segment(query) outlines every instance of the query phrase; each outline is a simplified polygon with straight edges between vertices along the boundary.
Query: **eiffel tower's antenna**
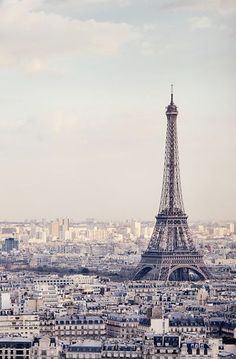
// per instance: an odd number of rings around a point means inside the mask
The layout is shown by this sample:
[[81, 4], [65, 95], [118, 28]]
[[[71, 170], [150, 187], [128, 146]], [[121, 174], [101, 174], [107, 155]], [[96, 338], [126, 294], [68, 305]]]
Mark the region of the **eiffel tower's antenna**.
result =
[[173, 84], [171, 84], [171, 105], [173, 105], [174, 104], [173, 99]]

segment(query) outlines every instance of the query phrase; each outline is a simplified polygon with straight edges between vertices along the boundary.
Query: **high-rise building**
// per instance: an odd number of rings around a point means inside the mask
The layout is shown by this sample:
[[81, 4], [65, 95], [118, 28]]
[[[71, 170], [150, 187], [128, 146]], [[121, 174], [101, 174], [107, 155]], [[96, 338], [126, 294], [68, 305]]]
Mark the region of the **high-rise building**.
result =
[[2, 250], [8, 253], [15, 249], [16, 250], [18, 250], [19, 244], [18, 240], [14, 238], [6, 238], [4, 241], [2, 248]]
[[52, 236], [53, 237], [62, 240], [64, 240], [66, 236], [66, 232], [69, 231], [69, 218], [63, 218], [59, 219], [54, 220], [56, 221], [51, 222], [50, 227], [50, 233]]
[[61, 221], [60, 222], [61, 230], [66, 231], [70, 230], [69, 229], [69, 225], [70, 221], [69, 223], [69, 218], [63, 218], [59, 220]]
[[235, 232], [235, 224], [233, 223], [229, 223], [229, 230], [230, 234], [234, 234]]
[[141, 223], [136, 221], [132, 221], [131, 224], [131, 232], [134, 236], [139, 238], [141, 235]]
[[58, 219], [57, 220], [52, 222], [50, 226], [50, 232], [52, 236], [52, 237], [59, 238], [60, 228], [59, 222]]

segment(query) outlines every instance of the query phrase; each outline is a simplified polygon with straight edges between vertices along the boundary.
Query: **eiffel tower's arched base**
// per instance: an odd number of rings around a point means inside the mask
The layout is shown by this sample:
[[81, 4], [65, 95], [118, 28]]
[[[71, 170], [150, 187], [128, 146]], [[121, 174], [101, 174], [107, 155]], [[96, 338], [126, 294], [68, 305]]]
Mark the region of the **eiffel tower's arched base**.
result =
[[179, 281], [206, 280], [211, 278], [211, 275], [208, 269], [205, 265], [202, 256], [197, 252], [192, 252], [188, 251], [182, 252], [168, 252], [146, 251], [142, 256], [141, 260], [139, 264], [136, 269], [132, 279], [135, 280], [145, 279], [167, 281]]

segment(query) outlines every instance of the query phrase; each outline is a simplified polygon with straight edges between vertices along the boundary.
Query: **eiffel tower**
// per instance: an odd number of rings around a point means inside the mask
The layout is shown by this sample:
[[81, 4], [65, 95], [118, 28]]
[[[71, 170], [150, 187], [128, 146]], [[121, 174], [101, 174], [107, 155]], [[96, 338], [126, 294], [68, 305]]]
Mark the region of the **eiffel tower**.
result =
[[164, 170], [162, 190], [159, 211], [156, 217], [156, 223], [147, 249], [142, 255], [141, 260], [134, 273], [133, 280], [148, 279], [167, 281], [176, 281], [205, 280], [212, 277], [203, 260], [203, 256], [197, 251], [191, 238], [187, 221], [187, 216], [184, 209], [180, 178], [177, 131], [177, 119], [178, 111], [173, 99], [173, 84], [171, 87], [171, 103], [166, 107], [167, 125], [165, 155]]

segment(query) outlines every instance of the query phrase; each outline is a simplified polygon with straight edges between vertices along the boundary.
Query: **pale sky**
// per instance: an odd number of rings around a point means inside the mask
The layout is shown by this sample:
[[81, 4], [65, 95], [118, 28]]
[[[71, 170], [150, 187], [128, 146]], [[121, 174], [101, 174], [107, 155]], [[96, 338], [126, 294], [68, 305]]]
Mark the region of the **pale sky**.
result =
[[236, 25], [236, 0], [0, 0], [0, 220], [69, 216], [77, 220], [92, 217], [102, 220], [110, 219], [119, 220], [130, 218], [153, 219], [158, 211], [162, 179], [166, 123], [165, 106], [169, 104], [171, 82], [175, 87], [175, 101], [179, 109], [178, 126], [181, 176], [185, 208], [190, 220], [203, 220], [236, 219]]

